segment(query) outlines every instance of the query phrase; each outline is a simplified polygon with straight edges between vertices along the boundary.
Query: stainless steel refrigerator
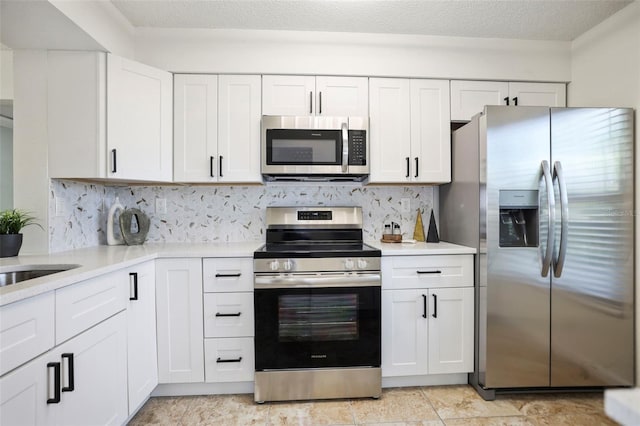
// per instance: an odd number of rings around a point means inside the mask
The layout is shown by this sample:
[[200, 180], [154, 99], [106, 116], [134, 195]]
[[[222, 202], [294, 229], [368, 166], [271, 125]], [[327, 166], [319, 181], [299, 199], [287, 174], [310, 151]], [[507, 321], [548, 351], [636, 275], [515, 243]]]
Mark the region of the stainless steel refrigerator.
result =
[[452, 142], [452, 182], [440, 188], [440, 231], [442, 239], [476, 248], [476, 313], [475, 370], [469, 380], [486, 400], [495, 398], [495, 392], [532, 389], [632, 386], [634, 381], [634, 141], [633, 110], [616, 108], [563, 108], [487, 106], [482, 113], [454, 132]]

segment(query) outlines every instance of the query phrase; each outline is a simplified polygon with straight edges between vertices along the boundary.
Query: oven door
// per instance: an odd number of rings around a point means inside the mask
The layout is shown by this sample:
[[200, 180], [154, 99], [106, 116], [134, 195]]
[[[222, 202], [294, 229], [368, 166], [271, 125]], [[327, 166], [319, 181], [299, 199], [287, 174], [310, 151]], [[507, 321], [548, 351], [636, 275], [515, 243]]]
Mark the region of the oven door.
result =
[[[278, 369], [331, 368], [363, 366], [379, 367], [381, 363], [381, 291], [379, 274], [367, 274], [374, 285], [363, 284], [368, 279], [361, 276], [352, 280], [357, 283], [352, 286], [322, 286], [320, 278], [311, 278], [318, 281], [306, 287], [304, 275], [289, 274], [283, 277], [256, 276], [256, 287], [254, 295], [255, 317], [255, 359], [256, 371]], [[259, 282], [273, 282], [266, 288], [261, 288]], [[335, 275], [327, 281], [336, 280]]]

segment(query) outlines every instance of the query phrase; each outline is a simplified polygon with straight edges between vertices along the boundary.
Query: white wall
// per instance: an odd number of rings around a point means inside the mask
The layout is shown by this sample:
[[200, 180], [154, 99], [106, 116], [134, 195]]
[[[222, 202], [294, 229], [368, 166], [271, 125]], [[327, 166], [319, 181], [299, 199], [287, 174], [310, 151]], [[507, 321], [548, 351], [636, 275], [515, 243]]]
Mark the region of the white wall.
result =
[[[571, 68], [571, 83], [568, 87], [568, 106], [615, 106], [636, 108], [636, 213], [640, 197], [640, 117], [638, 113], [640, 109], [640, 2], [635, 2], [577, 39], [572, 43]], [[636, 310], [640, 309], [640, 224], [636, 219]], [[640, 349], [636, 348], [636, 383], [640, 387]], [[640, 315], [636, 313], [636, 347], [640, 342]]]
[[3, 46], [0, 46], [0, 99], [13, 99], [13, 52], [9, 49]]
[[11, 123], [11, 120], [4, 120], [0, 119], [0, 211], [13, 208], [13, 127], [4, 126]]
[[379, 34], [335, 33], [291, 31], [168, 29], [138, 28], [136, 32], [135, 45], [136, 60], [173, 72], [230, 73], [388, 76], [436, 78], [521, 80], [566, 82], [570, 80], [570, 42], [483, 39], [473, 38]]

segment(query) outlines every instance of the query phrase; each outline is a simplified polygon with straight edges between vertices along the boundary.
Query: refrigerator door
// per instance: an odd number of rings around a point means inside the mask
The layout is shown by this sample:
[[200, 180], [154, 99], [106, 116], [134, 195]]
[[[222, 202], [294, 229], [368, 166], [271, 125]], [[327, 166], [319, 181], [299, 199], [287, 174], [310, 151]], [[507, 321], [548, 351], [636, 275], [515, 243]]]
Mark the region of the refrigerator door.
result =
[[[554, 274], [551, 293], [551, 386], [628, 386], [634, 384], [634, 329], [633, 282], [634, 258], [633, 193], [634, 189], [633, 112], [629, 109], [593, 108], [551, 109], [552, 159], [556, 169], [555, 174], [557, 204], [556, 249], [554, 253]], [[563, 256], [561, 248], [562, 243], [566, 251]]]
[[[486, 196], [486, 214], [481, 216], [481, 228], [486, 225], [486, 280], [480, 272], [480, 329], [479, 344], [480, 384], [487, 388], [549, 387], [550, 328], [550, 297], [551, 271], [543, 272], [549, 233], [555, 210], [547, 208], [554, 200], [550, 172], [545, 179], [541, 175], [542, 163], [550, 164], [550, 125], [549, 108], [537, 107], [487, 107], [480, 123], [481, 176], [486, 174], [486, 190], [481, 196]], [[534, 230], [525, 236], [524, 229], [533, 226]], [[484, 162], [482, 150], [487, 154]], [[550, 188], [552, 197], [547, 196]]]

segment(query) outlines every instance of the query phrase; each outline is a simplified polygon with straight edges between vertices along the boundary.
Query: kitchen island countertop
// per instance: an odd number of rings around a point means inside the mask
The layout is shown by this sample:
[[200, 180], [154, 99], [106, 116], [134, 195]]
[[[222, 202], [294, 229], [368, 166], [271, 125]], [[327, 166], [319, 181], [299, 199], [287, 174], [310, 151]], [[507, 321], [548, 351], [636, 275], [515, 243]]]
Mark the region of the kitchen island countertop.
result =
[[380, 241], [364, 241], [368, 244], [381, 250], [383, 256], [414, 255], [442, 255], [465, 254], [476, 254], [475, 248], [453, 244], [447, 242], [431, 243], [421, 242], [409, 243], [405, 242], [401, 243], [384, 243]]

